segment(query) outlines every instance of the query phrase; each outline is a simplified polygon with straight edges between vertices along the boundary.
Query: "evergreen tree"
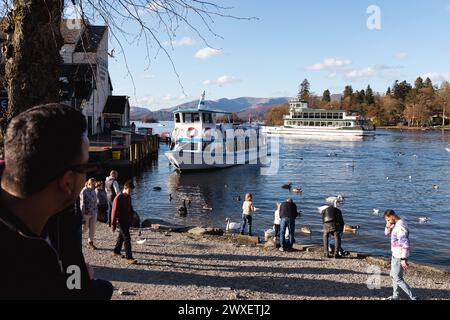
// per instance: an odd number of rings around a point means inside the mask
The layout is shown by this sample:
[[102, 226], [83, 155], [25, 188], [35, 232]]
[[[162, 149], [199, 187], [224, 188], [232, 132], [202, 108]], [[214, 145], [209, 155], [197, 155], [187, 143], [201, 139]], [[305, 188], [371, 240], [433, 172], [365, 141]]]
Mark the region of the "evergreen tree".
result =
[[347, 98], [353, 98], [353, 94], [354, 92], [352, 86], [348, 85], [347, 85], [344, 90], [343, 97], [344, 101]]
[[415, 88], [416, 90], [420, 90], [420, 89], [424, 88], [424, 83], [422, 78], [420, 77], [418, 77], [415, 82]]
[[407, 97], [410, 93], [412, 89], [412, 86], [406, 81], [399, 83], [397, 79], [393, 87], [393, 92], [394, 98], [395, 98], [404, 103]]
[[331, 101], [331, 94], [329, 90], [328, 89], [323, 92], [322, 101], [325, 102], [330, 103]]
[[433, 90], [434, 93], [435, 89], [433, 85], [432, 80], [428, 77], [427, 77], [424, 83], [424, 87], [427, 88], [429, 88]]
[[375, 102], [375, 100], [372, 88], [371, 88], [369, 84], [368, 86], [365, 93], [365, 100], [364, 102], [368, 105], [373, 105]]
[[391, 87], [388, 87], [387, 91], [386, 92], [386, 96], [391, 96]]
[[298, 99], [301, 100], [308, 100], [308, 99], [310, 95], [310, 84], [308, 80], [306, 79], [304, 79], [300, 86], [299, 90]]

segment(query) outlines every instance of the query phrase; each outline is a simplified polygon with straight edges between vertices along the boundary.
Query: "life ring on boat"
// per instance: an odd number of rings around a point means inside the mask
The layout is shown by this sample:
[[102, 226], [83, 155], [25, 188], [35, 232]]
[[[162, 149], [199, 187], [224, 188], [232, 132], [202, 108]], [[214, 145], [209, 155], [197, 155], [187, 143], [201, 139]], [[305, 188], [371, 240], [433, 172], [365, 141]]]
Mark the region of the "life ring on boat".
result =
[[198, 132], [197, 129], [196, 129], [192, 127], [188, 128], [186, 135], [187, 137], [192, 139], [193, 138], [196, 136], [197, 136]]
[[203, 133], [203, 137], [206, 138], [211, 138], [211, 128], [208, 127], [204, 129]]

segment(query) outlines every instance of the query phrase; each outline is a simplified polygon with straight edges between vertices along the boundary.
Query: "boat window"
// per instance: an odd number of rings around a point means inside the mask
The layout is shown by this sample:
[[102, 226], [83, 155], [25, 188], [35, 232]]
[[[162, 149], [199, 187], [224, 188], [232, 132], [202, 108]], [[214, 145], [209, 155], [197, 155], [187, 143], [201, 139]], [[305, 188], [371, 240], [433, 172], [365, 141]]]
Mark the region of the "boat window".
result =
[[202, 113], [203, 123], [213, 123], [212, 118], [212, 114], [210, 113]]
[[325, 113], [321, 113], [321, 119], [326, 119], [327, 114]]
[[332, 119], [332, 113], [327, 113], [327, 119]]
[[320, 115], [322, 114], [319, 113], [315, 113], [315, 117], [316, 119], [320, 119]]
[[333, 113], [333, 119], [339, 119], [338, 113]]
[[191, 122], [200, 122], [200, 115], [198, 113], [194, 113], [193, 115], [192, 113], [192, 119], [193, 121]]
[[343, 113], [339, 113], [339, 119], [343, 119]]
[[180, 123], [181, 119], [180, 117], [180, 113], [176, 113], [175, 116], [175, 121], [176, 123]]
[[326, 122], [321, 122], [321, 126], [324, 127], [322, 126], [326, 126]]

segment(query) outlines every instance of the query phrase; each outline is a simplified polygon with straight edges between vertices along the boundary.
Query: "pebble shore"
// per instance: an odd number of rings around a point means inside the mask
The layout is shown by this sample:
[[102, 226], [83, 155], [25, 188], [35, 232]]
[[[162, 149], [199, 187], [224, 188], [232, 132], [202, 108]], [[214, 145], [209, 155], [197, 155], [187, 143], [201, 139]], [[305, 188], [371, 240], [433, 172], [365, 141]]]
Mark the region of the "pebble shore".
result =
[[[84, 252], [87, 263], [93, 266], [96, 278], [110, 280], [115, 287], [113, 299], [152, 300], [306, 300], [314, 299], [379, 300], [392, 294], [391, 284], [388, 267], [383, 259], [365, 258], [354, 254], [344, 259], [325, 259], [321, 251], [296, 245], [294, 252], [282, 252], [262, 244], [248, 245], [237, 243], [224, 236], [200, 235], [148, 229], [142, 230], [141, 239], [147, 239], [144, 244], [136, 244], [139, 239], [137, 230], [132, 230], [132, 242], [134, 257], [140, 262], [136, 265], [128, 265], [126, 260], [113, 256], [112, 251], [117, 236], [106, 225], [98, 223], [95, 241], [98, 250], [93, 250], [84, 245]], [[406, 280], [412, 286], [414, 295], [423, 300], [434, 299], [450, 299], [450, 277], [448, 273], [412, 267], [406, 274]], [[380, 271], [380, 277], [374, 277], [372, 273]], [[368, 283], [380, 288], [369, 289]]]

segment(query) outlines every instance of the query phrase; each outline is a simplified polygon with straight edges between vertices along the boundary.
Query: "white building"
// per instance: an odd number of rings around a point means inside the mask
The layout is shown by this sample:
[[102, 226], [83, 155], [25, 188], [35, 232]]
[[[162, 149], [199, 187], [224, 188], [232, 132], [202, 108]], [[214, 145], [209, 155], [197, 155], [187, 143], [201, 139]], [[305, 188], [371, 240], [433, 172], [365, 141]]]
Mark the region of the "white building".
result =
[[[62, 68], [62, 73], [60, 79], [63, 88], [61, 92], [62, 101], [69, 105], [80, 108], [86, 117], [90, 134], [96, 134], [104, 132], [105, 124], [104, 112], [108, 99], [112, 94], [113, 90], [108, 69], [108, 28], [105, 26], [84, 25], [81, 20], [73, 19], [67, 19], [62, 22], [61, 30], [64, 40], [64, 44], [61, 50], [61, 55], [64, 61]], [[122, 108], [125, 115], [121, 125], [124, 126], [129, 126], [129, 106], [127, 98], [126, 105]], [[117, 103], [116, 99], [112, 99]]]

